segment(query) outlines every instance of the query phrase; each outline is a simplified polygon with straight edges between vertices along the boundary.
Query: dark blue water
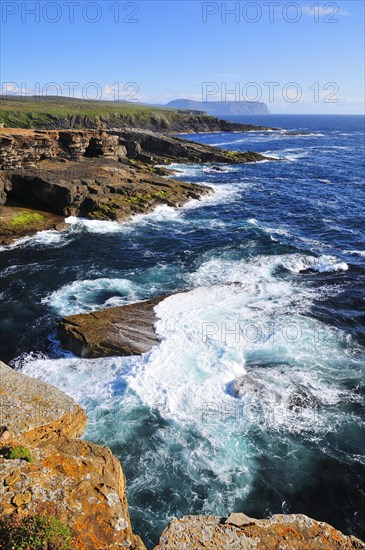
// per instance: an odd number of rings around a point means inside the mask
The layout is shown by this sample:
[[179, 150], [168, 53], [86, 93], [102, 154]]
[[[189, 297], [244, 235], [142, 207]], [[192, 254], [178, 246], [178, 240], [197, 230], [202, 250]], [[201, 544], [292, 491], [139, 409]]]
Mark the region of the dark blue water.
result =
[[[109, 445], [121, 459], [128, 482], [128, 496], [134, 528], [151, 547], [171, 517], [192, 513], [212, 513], [222, 515], [238, 510], [257, 517], [280, 512], [303, 513], [328, 522], [349, 533], [365, 537], [365, 368], [365, 241], [364, 118], [353, 116], [265, 116], [247, 120], [298, 132], [295, 136], [278, 131], [242, 134], [200, 134], [194, 140], [238, 151], [253, 150], [282, 160], [224, 168], [218, 172], [210, 166], [175, 166], [178, 178], [210, 184], [217, 192], [211, 197], [178, 210], [166, 207], [126, 224], [74, 221], [67, 233], [45, 232], [0, 252], [2, 313], [1, 318], [1, 358], [61, 387], [86, 407], [90, 418], [86, 436], [97, 442]], [[135, 301], [179, 290], [190, 291], [165, 300], [158, 308], [161, 345], [142, 358], [112, 358], [90, 361], [78, 359], [62, 351], [54, 337], [55, 325], [63, 315]]]

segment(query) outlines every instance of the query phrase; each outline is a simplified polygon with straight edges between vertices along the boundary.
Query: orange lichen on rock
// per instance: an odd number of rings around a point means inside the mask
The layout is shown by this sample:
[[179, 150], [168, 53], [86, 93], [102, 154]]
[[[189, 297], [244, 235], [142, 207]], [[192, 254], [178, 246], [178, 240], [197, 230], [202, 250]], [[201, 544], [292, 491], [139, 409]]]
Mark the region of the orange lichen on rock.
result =
[[[125, 491], [125, 480], [120, 463], [109, 449], [76, 438], [84, 429], [86, 416], [84, 411], [70, 398], [48, 384], [29, 378], [0, 363], [0, 372], [4, 393], [0, 397], [0, 408], [4, 411], [3, 405], [10, 405], [12, 412], [8, 409], [3, 419], [5, 424], [1, 433], [9, 435], [0, 441], [0, 514], [16, 514], [23, 515], [51, 513], [70, 528], [75, 538], [75, 548], [104, 550], [121, 548], [144, 549], [143, 543], [132, 531]], [[9, 459], [8, 449], [20, 444], [28, 446], [32, 457], [32, 464], [21, 458]], [[22, 411], [17, 411], [16, 404], [22, 401]], [[48, 407], [44, 406], [48, 392]]]
[[333, 550], [342, 549], [346, 550], [365, 549], [365, 543], [352, 536], [346, 536], [329, 525], [300, 514], [294, 515], [275, 515], [268, 519], [260, 520], [250, 518], [244, 514], [234, 513], [227, 519], [210, 516], [189, 516], [173, 520], [161, 536], [160, 543], [154, 550], [197, 550], [195, 549], [224, 550], [230, 548], [240, 549], [317, 550]]

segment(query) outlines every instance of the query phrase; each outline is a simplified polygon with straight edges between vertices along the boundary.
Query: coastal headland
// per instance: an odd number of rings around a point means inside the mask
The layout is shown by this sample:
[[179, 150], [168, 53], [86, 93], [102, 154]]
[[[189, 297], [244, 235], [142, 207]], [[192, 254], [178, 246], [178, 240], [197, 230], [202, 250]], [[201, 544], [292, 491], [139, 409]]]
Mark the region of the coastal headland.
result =
[[204, 145], [156, 131], [133, 128], [125, 128], [117, 130], [44, 130], [4, 128], [0, 130], [0, 240], [4, 245], [19, 237], [49, 228], [64, 229], [64, 217], [78, 216], [96, 220], [110, 220], [125, 221], [135, 214], [148, 213], [160, 204], [180, 206], [190, 199], [197, 199], [212, 191], [206, 186], [178, 181], [165, 166], [174, 163], [193, 163], [234, 164], [261, 161], [267, 159], [263, 155], [253, 152], [238, 153]]

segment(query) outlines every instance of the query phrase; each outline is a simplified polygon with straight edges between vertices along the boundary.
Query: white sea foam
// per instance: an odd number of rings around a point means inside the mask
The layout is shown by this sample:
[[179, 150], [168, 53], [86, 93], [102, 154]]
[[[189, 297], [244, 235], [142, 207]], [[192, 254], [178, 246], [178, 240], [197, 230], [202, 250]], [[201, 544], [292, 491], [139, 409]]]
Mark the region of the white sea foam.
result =
[[69, 217], [64, 220], [70, 226], [66, 231], [49, 230], [41, 231], [32, 236], [28, 236], [18, 239], [13, 243], [0, 247], [0, 251], [10, 249], [26, 246], [33, 246], [56, 247], [66, 246], [70, 237], [79, 233], [85, 233], [83, 232], [106, 234], [113, 233], [128, 232], [134, 229], [127, 222], [121, 223], [114, 221], [104, 221], [88, 220], [83, 218]]
[[[158, 305], [156, 330], [162, 341], [152, 351], [140, 357], [87, 360], [69, 357], [56, 360], [31, 355], [18, 361], [25, 373], [48, 380], [76, 398], [89, 412], [88, 436], [110, 445], [133, 441], [138, 446], [138, 478], [130, 483], [130, 490], [138, 492], [145, 486], [159, 494], [161, 480], [167, 475], [167, 466], [175, 473], [182, 466], [190, 488], [205, 479], [205, 513], [220, 513], [233, 508], [235, 502], [249, 493], [257, 471], [257, 458], [262, 450], [256, 446], [261, 436], [270, 439], [274, 448], [290, 434], [320, 438], [329, 431], [341, 430], [348, 420], [348, 414], [339, 405], [357, 398], [342, 384], [344, 380], [362, 376], [363, 356], [348, 353], [349, 340], [340, 331], [331, 329], [308, 316], [308, 309], [318, 296], [317, 291], [302, 284], [303, 279], [281, 278], [276, 275], [277, 267], [288, 266], [294, 270], [311, 262], [304, 255], [262, 256], [249, 261], [229, 258], [209, 253], [190, 277], [191, 284], [200, 285], [194, 290], [169, 297]], [[144, 420], [157, 429], [148, 440], [136, 436]]]
[[[286, 148], [288, 149], [283, 149], [278, 152], [279, 151], [272, 151], [274, 152], [267, 151], [262, 154], [269, 156], [270, 156], [274, 158], [284, 159], [293, 162], [309, 156], [309, 152], [306, 150], [295, 148]], [[279, 157], [275, 156], [276, 155], [278, 155], [279, 153]]]
[[70, 225], [70, 230], [75, 233], [84, 231], [92, 233], [97, 233], [104, 234], [126, 232], [130, 231], [127, 222], [107, 221], [91, 220], [72, 216], [65, 219], [65, 222]]
[[36, 233], [35, 235], [23, 237], [8, 245], [1, 246], [0, 251], [9, 250], [25, 246], [37, 246], [42, 245], [47, 247], [51, 247], [55, 246], [59, 247], [66, 244], [65, 235], [64, 233], [59, 231], [53, 230], [45, 230]]
[[[79, 313], [89, 312], [104, 307], [109, 307], [127, 304], [138, 300], [142, 290], [138, 285], [127, 279], [119, 278], [99, 278], [77, 281], [63, 287], [47, 296], [42, 301], [42, 303], [50, 305], [58, 314], [64, 316]], [[100, 303], [98, 297], [106, 293], [115, 295]]]
[[[264, 397], [261, 403], [268, 411], [274, 395], [281, 413], [274, 423], [273, 428], [283, 428], [294, 395], [305, 389], [311, 399], [328, 404], [338, 403], [344, 393], [331, 380], [322, 378], [325, 371], [336, 367], [329, 365], [330, 349], [341, 348], [341, 335], [319, 344], [315, 337], [326, 328], [304, 315], [313, 298], [313, 292], [286, 280], [277, 279], [274, 274], [276, 265], [298, 265], [298, 257], [295, 262], [288, 257], [262, 257], [248, 263], [212, 258], [204, 263], [191, 277], [193, 282], [208, 285], [189, 292], [173, 296], [160, 303], [156, 309], [159, 319], [155, 327], [162, 340], [161, 345], [153, 350], [128, 376], [129, 385], [145, 404], [153, 408], [158, 408], [161, 414], [182, 424], [192, 423], [196, 426], [198, 413], [209, 404], [220, 403], [228, 407], [235, 407], [235, 399], [226, 391], [230, 383], [252, 371], [252, 359], [263, 365], [280, 361], [284, 367], [260, 370], [260, 377], [264, 382]], [[206, 437], [210, 437], [211, 426], [204, 424], [198, 426]], [[288, 429], [305, 429], [309, 426], [294, 427], [294, 418]], [[345, 360], [345, 355], [341, 353], [336, 362]], [[317, 369], [313, 369], [314, 355]], [[227, 429], [232, 436], [231, 425]], [[237, 322], [241, 328], [237, 333]]]
[[[262, 408], [269, 414], [274, 401], [278, 413], [269, 429], [303, 430], [320, 428], [319, 418], [313, 418], [309, 427], [313, 403], [332, 405], [344, 398], [344, 391], [336, 382], [343, 365], [348, 364], [349, 358], [343, 350], [343, 337], [340, 332], [334, 332], [305, 315], [316, 294], [314, 290], [275, 276], [277, 266], [285, 266], [296, 272], [312, 262], [309, 258], [289, 255], [276, 257], [258, 257], [250, 262], [225, 260], [220, 257], [212, 257], [203, 263], [196, 272], [191, 274], [192, 283], [205, 285], [194, 290], [169, 297], [157, 306], [156, 311], [159, 319], [155, 327], [163, 342], [149, 353], [139, 358], [101, 360], [90, 363], [80, 359], [54, 361], [39, 359], [26, 362], [25, 367], [26, 372], [53, 378], [52, 371], [57, 370], [56, 380], [70, 378], [66, 383], [71, 386], [78, 380], [73, 391], [82, 402], [94, 400], [101, 405], [106, 392], [111, 392], [110, 384], [122, 374], [130, 393], [138, 398], [138, 402], [158, 411], [161, 416], [187, 428], [191, 426], [200, 431], [202, 437], [211, 440], [217, 437], [217, 425], [222, 422], [220, 407], [236, 410], [237, 400], [228, 389], [234, 380], [241, 379], [247, 386], [240, 398], [254, 409], [252, 414], [258, 414], [257, 406]], [[297, 399], [306, 417], [305, 425], [297, 425], [297, 416], [287, 418], [297, 395], [306, 397]], [[238, 426], [228, 423], [224, 438], [228, 446], [232, 444]], [[252, 422], [259, 423], [255, 416], [249, 420], [243, 418], [239, 430], [246, 430]], [[85, 289], [79, 295], [85, 297], [92, 288], [85, 284]], [[324, 412], [320, 422], [328, 422]], [[255, 399], [255, 395], [260, 395], [260, 404]], [[93, 382], [87, 379], [91, 372]], [[252, 378], [244, 380], [248, 373]], [[209, 418], [204, 420], [205, 412]]]
[[218, 171], [213, 167], [218, 165], [206, 165], [202, 167], [202, 171], [205, 173], [212, 173], [218, 175], [216, 174], [223, 173], [233, 173], [241, 170], [241, 166], [239, 165], [226, 165], [219, 164], [219, 169]]
[[126, 274], [124, 278], [114, 277], [96, 277], [100, 272], [96, 269], [94, 279], [77, 280], [65, 285], [43, 298], [42, 303], [50, 306], [57, 314], [61, 316], [87, 312], [108, 307], [113, 307], [127, 304], [147, 299], [153, 296], [165, 294], [171, 284], [177, 284], [182, 279], [184, 284], [183, 274], [179, 271], [178, 264], [172, 265], [161, 263], [150, 268], [141, 270], [135, 269]]
[[305, 270], [309, 269], [321, 273], [327, 273], [341, 271], [346, 271], [350, 268], [346, 262], [339, 261], [337, 257], [322, 255], [324, 256], [317, 257], [294, 255], [293, 254], [293, 258], [288, 259], [284, 264], [285, 267], [294, 273], [298, 273]]

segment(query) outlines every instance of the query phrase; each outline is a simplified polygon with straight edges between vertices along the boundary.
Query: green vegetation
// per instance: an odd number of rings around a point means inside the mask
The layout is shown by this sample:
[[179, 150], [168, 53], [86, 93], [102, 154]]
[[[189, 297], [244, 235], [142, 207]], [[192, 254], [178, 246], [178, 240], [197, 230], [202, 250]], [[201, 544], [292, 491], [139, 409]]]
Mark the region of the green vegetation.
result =
[[234, 151], [226, 150], [228, 151], [224, 151], [225, 154], [228, 159], [233, 161], [239, 159], [239, 153], [238, 153]]
[[138, 205], [139, 204], [144, 203], [144, 202], [153, 200], [154, 196], [152, 194], [148, 193], [144, 193], [144, 194], [141, 193], [135, 196], [127, 197], [124, 199], [126, 203]]
[[63, 523], [53, 516], [49, 516], [35, 515], [24, 517], [15, 514], [11, 516], [0, 516], [0, 550], [41, 550], [53, 548], [51, 550], [72, 550], [73, 547], [72, 542], [73, 538], [70, 529]]
[[139, 204], [141, 201], [142, 200], [141, 197], [133, 196], [131, 197], [127, 197], [123, 200], [126, 202], [133, 205], [134, 204]]
[[136, 207], [143, 207], [143, 205], [155, 202], [156, 203], [162, 199], [166, 199], [168, 193], [163, 190], [153, 193], [139, 193], [133, 196], [119, 196], [119, 198], [105, 203], [99, 203], [92, 212], [87, 215], [91, 219], [100, 221], [115, 220], [118, 218], [117, 212], [128, 205]]
[[2, 456], [3, 456], [7, 459], [11, 460], [16, 459], [21, 459], [31, 463], [33, 462], [33, 458], [32, 458], [30, 450], [28, 448], [20, 446], [16, 446], [18, 447], [10, 448], [3, 448], [1, 451]]
[[9, 223], [10, 226], [15, 229], [19, 229], [43, 222], [45, 218], [41, 214], [37, 213], [31, 213], [25, 212], [17, 215], [12, 218]]
[[100, 123], [107, 120], [109, 126], [119, 126], [133, 123], [137, 126], [148, 124], [168, 127], [170, 121], [185, 114], [172, 109], [147, 106], [136, 103], [74, 99], [63, 97], [32, 97], [0, 96], [0, 122], [7, 127], [34, 128], [46, 128], [69, 127], [77, 128], [94, 127], [100, 127]]
[[89, 214], [90, 219], [101, 221], [116, 220], [117, 217], [115, 211], [119, 205], [113, 202], [108, 203], [110, 204], [103, 203], [99, 203], [95, 209], [91, 212]]

